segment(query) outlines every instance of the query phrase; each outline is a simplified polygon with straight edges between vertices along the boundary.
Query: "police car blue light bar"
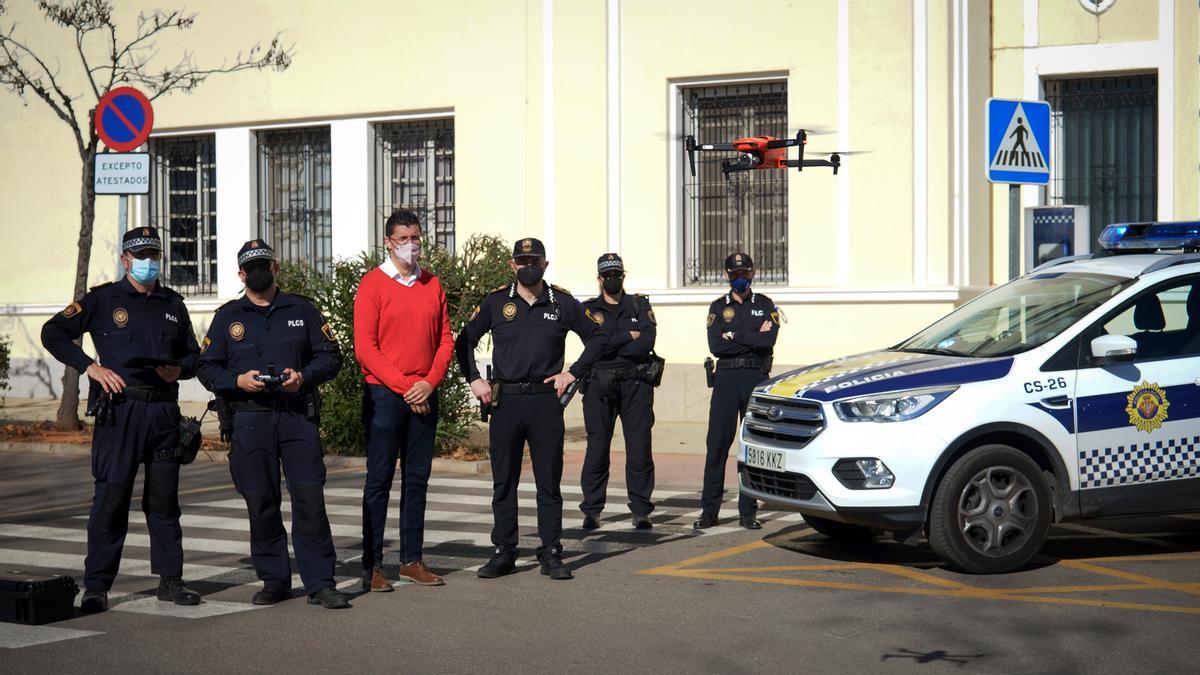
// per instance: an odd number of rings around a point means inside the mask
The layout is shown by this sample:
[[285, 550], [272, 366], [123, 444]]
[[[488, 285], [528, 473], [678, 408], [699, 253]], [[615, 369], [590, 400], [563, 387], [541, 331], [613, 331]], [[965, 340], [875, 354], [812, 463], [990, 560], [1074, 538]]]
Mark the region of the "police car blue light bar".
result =
[[1200, 249], [1200, 221], [1121, 223], [1108, 225], [1101, 234], [1098, 240], [1103, 249], [1120, 250]]

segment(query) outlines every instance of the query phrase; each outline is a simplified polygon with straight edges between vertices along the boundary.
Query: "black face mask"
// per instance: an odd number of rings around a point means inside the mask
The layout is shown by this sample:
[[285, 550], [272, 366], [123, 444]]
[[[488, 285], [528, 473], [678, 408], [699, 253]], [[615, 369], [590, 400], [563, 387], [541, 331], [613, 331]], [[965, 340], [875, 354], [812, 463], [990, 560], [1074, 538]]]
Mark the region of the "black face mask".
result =
[[527, 288], [531, 288], [537, 285], [543, 278], [544, 271], [539, 265], [529, 265], [518, 268], [516, 273], [518, 281], [521, 285]]
[[621, 293], [623, 286], [623, 278], [619, 277], [607, 277], [602, 280], [602, 287], [605, 293], [611, 296], [615, 296]]
[[274, 278], [272, 270], [268, 267], [257, 267], [246, 272], [246, 286], [251, 290], [257, 293], [262, 293], [271, 288], [274, 283]]

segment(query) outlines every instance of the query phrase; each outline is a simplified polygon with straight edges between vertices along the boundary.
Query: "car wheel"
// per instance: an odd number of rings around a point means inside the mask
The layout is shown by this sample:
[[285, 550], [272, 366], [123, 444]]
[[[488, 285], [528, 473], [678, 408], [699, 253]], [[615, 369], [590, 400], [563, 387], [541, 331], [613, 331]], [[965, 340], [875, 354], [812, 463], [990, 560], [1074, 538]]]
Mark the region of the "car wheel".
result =
[[1039, 551], [1047, 535], [1052, 507], [1050, 490], [1040, 468], [1029, 456], [1010, 446], [995, 444], [972, 449], [952, 465], [939, 484], [931, 506], [928, 537], [932, 548], [945, 562], [970, 573], [1000, 573], [1015, 570], [1023, 565]]
[[803, 518], [810, 527], [819, 533], [832, 539], [841, 540], [866, 540], [875, 537], [875, 532], [868, 527], [844, 523], [803, 513]]

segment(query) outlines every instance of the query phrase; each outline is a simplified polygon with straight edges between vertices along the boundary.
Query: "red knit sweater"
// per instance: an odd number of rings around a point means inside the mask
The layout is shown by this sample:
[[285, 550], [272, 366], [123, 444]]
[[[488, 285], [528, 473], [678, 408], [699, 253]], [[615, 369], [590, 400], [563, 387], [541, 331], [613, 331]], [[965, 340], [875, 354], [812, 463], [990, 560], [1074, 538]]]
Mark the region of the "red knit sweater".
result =
[[368, 383], [384, 385], [403, 395], [418, 381], [423, 380], [436, 388], [445, 377], [453, 355], [453, 343], [445, 294], [437, 277], [425, 270], [411, 287], [401, 284], [376, 267], [362, 278], [354, 302], [354, 345], [357, 359]]

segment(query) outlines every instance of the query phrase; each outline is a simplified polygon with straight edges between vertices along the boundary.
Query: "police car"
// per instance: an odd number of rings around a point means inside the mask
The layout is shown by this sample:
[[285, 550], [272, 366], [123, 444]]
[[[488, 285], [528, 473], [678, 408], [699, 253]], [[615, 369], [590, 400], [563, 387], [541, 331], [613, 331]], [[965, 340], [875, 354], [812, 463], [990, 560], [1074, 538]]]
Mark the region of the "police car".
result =
[[1200, 222], [1113, 224], [1103, 230], [1099, 254], [1057, 259], [972, 300], [909, 339], [889, 349], [847, 357], [792, 371], [756, 387], [740, 432], [739, 467], [741, 490], [771, 506], [799, 511], [814, 530], [836, 539], [867, 538], [886, 530], [899, 540], [913, 541], [924, 533], [935, 552], [948, 564], [976, 574], [1017, 570], [1040, 550], [1052, 521], [1200, 510], [1200, 244]]

